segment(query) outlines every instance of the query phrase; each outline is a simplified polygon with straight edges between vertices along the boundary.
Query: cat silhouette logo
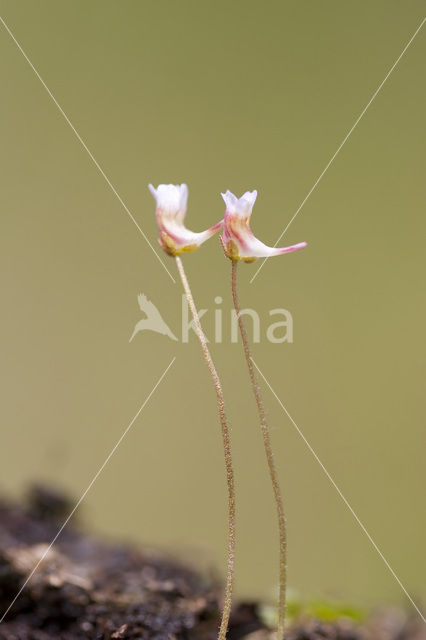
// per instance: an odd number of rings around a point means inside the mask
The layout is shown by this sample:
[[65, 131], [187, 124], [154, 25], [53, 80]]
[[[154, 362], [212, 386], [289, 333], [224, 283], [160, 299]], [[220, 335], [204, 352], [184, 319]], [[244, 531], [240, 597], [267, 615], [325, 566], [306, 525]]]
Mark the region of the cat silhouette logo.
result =
[[147, 316], [137, 323], [131, 336], [129, 342], [131, 342], [137, 333], [148, 330], [149, 331], [153, 331], [167, 336], [174, 341], [178, 340], [163, 319], [156, 306], [142, 293], [138, 295], [138, 301], [140, 309]]

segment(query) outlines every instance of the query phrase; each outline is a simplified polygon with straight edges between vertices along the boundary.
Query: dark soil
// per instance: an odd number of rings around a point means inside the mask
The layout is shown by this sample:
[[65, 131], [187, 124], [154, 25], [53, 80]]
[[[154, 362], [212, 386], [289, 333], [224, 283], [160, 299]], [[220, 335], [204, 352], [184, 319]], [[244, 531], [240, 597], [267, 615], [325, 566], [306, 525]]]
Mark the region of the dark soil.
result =
[[[70, 523], [61, 534], [0, 625], [0, 640], [104, 640], [115, 639], [168, 640], [215, 640], [220, 616], [220, 588], [211, 581], [173, 560], [144, 550], [108, 544], [81, 533], [75, 523]], [[0, 618], [4, 614], [34, 567], [43, 555], [72, 507], [63, 496], [39, 488], [32, 491], [26, 508], [0, 500]], [[329, 623], [311, 620], [295, 623], [288, 631], [287, 640], [426, 640], [423, 625], [398, 611], [373, 618], [360, 628], [346, 620]], [[257, 604], [240, 604], [235, 607], [228, 635], [229, 640], [236, 640], [250, 636], [251, 640], [265, 640], [271, 636], [259, 616]]]

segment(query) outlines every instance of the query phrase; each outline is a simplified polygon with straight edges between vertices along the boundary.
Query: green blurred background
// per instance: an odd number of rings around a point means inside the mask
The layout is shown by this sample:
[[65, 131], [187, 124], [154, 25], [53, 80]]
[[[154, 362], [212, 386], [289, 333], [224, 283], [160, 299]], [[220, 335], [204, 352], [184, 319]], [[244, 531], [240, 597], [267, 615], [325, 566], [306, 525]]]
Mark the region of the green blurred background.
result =
[[[169, 278], [5, 29], [0, 27], [1, 106], [1, 154], [2, 402], [0, 462], [2, 491], [17, 496], [35, 478], [79, 497], [174, 355], [177, 360], [86, 498], [82, 516], [101, 535], [157, 546], [223, 572], [226, 540], [226, 488], [214, 394], [195, 337], [186, 345], [153, 333], [141, 333], [129, 344], [133, 327], [142, 316], [136, 301], [140, 291], [154, 301], [175, 333], [180, 331], [181, 288]], [[146, 183], [187, 181], [190, 189], [188, 227], [200, 231], [223, 217], [221, 190], [259, 189], [253, 222], [256, 234], [273, 244], [422, 20], [425, 5], [420, 1], [318, 2], [82, 1], [2, 1], [1, 15], [153, 244], [157, 247], [153, 200]], [[285, 244], [308, 240], [308, 250], [269, 261], [252, 285], [248, 283], [259, 263], [241, 267], [241, 302], [258, 310], [266, 329], [269, 309], [284, 307], [294, 315], [294, 343], [273, 345], [263, 339], [253, 350], [257, 363], [408, 590], [418, 599], [425, 598], [424, 423], [425, 352], [424, 147], [421, 134], [425, 107], [424, 72], [426, 33], [422, 30], [288, 231]], [[304, 596], [323, 594], [363, 603], [402, 601], [403, 593], [267, 387], [264, 391], [287, 512], [289, 531], [289, 582]], [[237, 591], [240, 595], [271, 598], [277, 581], [277, 540], [274, 509], [255, 410], [239, 343], [231, 346], [226, 324], [223, 344], [211, 346], [228, 398], [238, 487]], [[215, 297], [221, 295], [224, 318], [230, 313], [229, 266], [215, 238], [184, 261], [199, 307], [210, 309], [203, 319], [207, 333], [213, 337]], [[164, 256], [174, 276], [174, 262]]]

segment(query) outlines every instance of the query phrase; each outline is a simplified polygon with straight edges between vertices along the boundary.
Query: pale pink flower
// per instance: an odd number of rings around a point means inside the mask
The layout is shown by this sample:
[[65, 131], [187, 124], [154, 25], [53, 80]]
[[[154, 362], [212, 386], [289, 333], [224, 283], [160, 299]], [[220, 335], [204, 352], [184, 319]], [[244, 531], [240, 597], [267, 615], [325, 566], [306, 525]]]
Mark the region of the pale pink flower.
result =
[[190, 252], [196, 250], [199, 246], [213, 235], [222, 226], [223, 220], [205, 231], [197, 233], [187, 229], [184, 224], [184, 219], [186, 214], [188, 193], [188, 188], [186, 184], [177, 185], [169, 184], [160, 184], [156, 189], [149, 183], [149, 188], [156, 201], [156, 219], [160, 232], [159, 242], [164, 251], [170, 255], [175, 256], [185, 252]]
[[226, 256], [234, 260], [242, 260], [246, 262], [252, 262], [258, 258], [274, 256], [292, 252], [307, 246], [306, 242], [299, 243], [288, 247], [269, 247], [255, 237], [250, 227], [250, 219], [255, 201], [257, 197], [257, 191], [246, 192], [239, 199], [229, 190], [221, 194], [225, 202], [226, 206], [221, 242]]

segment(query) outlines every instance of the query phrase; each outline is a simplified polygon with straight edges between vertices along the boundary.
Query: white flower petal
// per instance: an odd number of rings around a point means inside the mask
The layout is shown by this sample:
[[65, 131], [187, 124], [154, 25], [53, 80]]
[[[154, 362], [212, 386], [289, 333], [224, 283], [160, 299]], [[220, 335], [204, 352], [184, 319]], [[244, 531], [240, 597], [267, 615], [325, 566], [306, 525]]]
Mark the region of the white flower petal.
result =
[[226, 209], [233, 212], [236, 211], [237, 206], [238, 204], [238, 200], [237, 198], [231, 191], [227, 190], [226, 193], [221, 193], [223, 200], [225, 201]]
[[257, 196], [257, 191], [255, 190], [251, 192], [249, 191], [245, 192], [241, 198], [237, 198], [231, 191], [227, 190], [225, 194], [221, 194], [225, 202], [227, 213], [240, 216], [243, 218], [249, 218]]
[[186, 184], [177, 185], [169, 184], [161, 184], [155, 189], [150, 183], [149, 188], [156, 201], [156, 219], [160, 232], [160, 236], [159, 240], [162, 247], [169, 255], [175, 256], [181, 253], [195, 250], [199, 246], [210, 237], [222, 226], [222, 222], [207, 230], [199, 233], [192, 232], [184, 226], [184, 220], [186, 213], [188, 194], [188, 188]]
[[181, 210], [185, 210], [186, 212], [187, 206], [188, 192], [188, 188], [186, 184], [183, 183], [180, 187], [180, 206]]
[[240, 204], [242, 200], [243, 201], [245, 207], [250, 209], [250, 213], [251, 213], [257, 197], [257, 190], [253, 190], [252, 192], [248, 191], [244, 193], [242, 197], [240, 199]]
[[292, 252], [304, 248], [307, 243], [301, 243], [287, 247], [269, 247], [255, 237], [250, 227], [250, 219], [253, 207], [257, 197], [257, 190], [245, 192], [239, 199], [229, 191], [222, 195], [226, 204], [226, 208], [222, 238], [225, 254], [234, 261], [240, 259], [250, 261], [257, 258], [268, 257]]

